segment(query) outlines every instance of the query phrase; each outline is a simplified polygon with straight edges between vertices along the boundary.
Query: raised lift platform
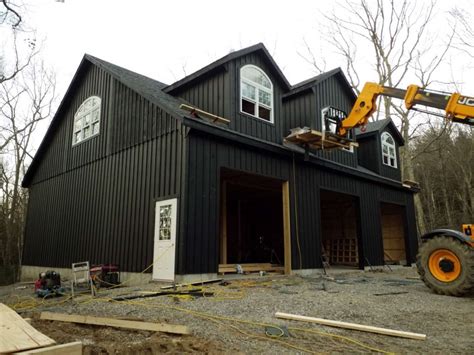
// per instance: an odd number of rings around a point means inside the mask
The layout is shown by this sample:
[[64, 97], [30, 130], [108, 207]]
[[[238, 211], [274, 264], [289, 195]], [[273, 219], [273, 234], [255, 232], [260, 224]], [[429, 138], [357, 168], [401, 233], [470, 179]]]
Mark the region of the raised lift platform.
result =
[[289, 142], [295, 144], [309, 147], [310, 148], [318, 150], [321, 149], [325, 149], [344, 148], [349, 149], [352, 147], [359, 147], [358, 143], [357, 143], [350, 139], [341, 137], [335, 134], [328, 132], [322, 132], [314, 130], [308, 127], [299, 127], [291, 129], [290, 134], [285, 138], [285, 142]]

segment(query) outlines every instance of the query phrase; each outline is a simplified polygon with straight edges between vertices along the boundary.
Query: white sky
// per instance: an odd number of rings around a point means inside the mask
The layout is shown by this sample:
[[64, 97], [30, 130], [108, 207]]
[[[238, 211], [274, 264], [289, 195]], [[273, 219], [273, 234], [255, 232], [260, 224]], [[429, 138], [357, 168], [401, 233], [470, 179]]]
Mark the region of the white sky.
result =
[[[315, 70], [297, 54], [305, 51], [303, 39], [307, 40], [316, 55], [323, 55], [327, 63], [326, 70], [342, 66], [342, 62], [322, 38], [318, 29], [322, 21], [321, 12], [329, 12], [334, 6], [334, 1], [304, 0], [283, 1], [277, 0], [242, 0], [236, 1], [214, 0], [169, 0], [165, 1], [139, 0], [67, 0], [63, 3], [52, 0], [25, 0], [28, 5], [28, 24], [37, 30], [37, 39], [44, 39], [42, 55], [48, 65], [53, 67], [57, 74], [57, 90], [60, 100], [70, 82], [84, 53], [88, 53], [103, 59], [169, 84], [183, 77], [185, 72], [189, 74], [232, 51], [260, 42], [264, 43], [292, 85], [315, 75]], [[451, 67], [443, 68], [447, 82], [453, 76], [462, 83], [463, 93], [474, 95], [474, 83], [470, 84], [466, 79], [474, 77], [470, 61], [463, 57], [450, 57]], [[473, 17], [474, 0], [438, 1], [438, 10], [431, 29], [434, 38], [447, 26], [447, 11], [456, 4]], [[377, 79], [365, 68], [361, 68], [363, 82]], [[361, 48], [359, 53], [370, 53], [370, 48]], [[418, 0], [417, 3], [428, 3], [429, 0]], [[341, 16], [352, 16], [341, 12]]]

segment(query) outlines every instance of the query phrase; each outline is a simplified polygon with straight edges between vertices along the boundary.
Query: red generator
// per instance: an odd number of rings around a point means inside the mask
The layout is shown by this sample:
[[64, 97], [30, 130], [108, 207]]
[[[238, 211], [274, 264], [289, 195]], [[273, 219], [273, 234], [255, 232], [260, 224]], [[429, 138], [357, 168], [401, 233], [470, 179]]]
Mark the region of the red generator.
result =
[[96, 287], [110, 287], [115, 286], [120, 284], [120, 278], [119, 269], [118, 265], [110, 264], [103, 264], [99, 265], [95, 265], [91, 267], [90, 272], [91, 278], [94, 283]]

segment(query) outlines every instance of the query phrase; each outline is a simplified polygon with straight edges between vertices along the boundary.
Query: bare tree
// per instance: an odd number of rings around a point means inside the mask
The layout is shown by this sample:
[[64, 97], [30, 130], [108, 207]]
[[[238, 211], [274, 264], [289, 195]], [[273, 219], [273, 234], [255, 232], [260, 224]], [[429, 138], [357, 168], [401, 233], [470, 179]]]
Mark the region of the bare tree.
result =
[[55, 97], [55, 78], [51, 71], [46, 69], [42, 62], [34, 61], [14, 78], [0, 84], [0, 127], [2, 134], [8, 137], [1, 145], [3, 156], [3, 166], [1, 179], [2, 183], [1, 220], [0, 224], [4, 229], [3, 238], [0, 239], [0, 248], [2, 252], [3, 265], [21, 265], [21, 259], [23, 244], [23, 232], [27, 199], [27, 191], [21, 188], [21, 181], [25, 172], [27, 165], [31, 160], [32, 138], [38, 123], [51, 116], [52, 103]]
[[36, 44], [36, 39], [34, 31], [29, 30], [24, 23], [22, 15], [24, 7], [19, 1], [7, 0], [1, 0], [0, 5], [0, 33], [6, 37], [2, 41], [2, 49], [0, 52], [0, 83], [11, 80], [29, 65], [33, 58], [38, 52]]
[[[435, 2], [419, 4], [415, 2], [390, 0], [390, 1], [342, 0], [337, 3], [333, 12], [323, 15], [327, 41], [341, 59], [349, 81], [356, 92], [360, 94], [360, 85], [366, 81], [361, 79], [361, 73], [370, 71], [374, 73], [375, 78], [367, 81], [377, 81], [380, 85], [399, 87], [416, 81], [423, 88], [436, 82], [435, 75], [451, 49], [456, 31], [455, 26], [447, 27], [447, 31], [441, 36], [430, 32], [430, 26], [433, 20], [436, 6]], [[404, 179], [414, 180], [413, 164], [410, 149], [410, 140], [427, 122], [418, 122], [412, 130], [409, 122], [413, 119], [414, 113], [405, 109], [402, 102], [386, 97], [381, 97], [379, 101], [381, 108], [373, 119], [395, 118], [405, 141], [405, 147], [401, 149], [402, 175]], [[425, 230], [423, 212], [418, 196], [415, 196], [415, 204], [421, 232]], [[308, 58], [317, 69], [321, 65], [314, 56]], [[433, 45], [437, 41], [436, 50], [433, 50]]]

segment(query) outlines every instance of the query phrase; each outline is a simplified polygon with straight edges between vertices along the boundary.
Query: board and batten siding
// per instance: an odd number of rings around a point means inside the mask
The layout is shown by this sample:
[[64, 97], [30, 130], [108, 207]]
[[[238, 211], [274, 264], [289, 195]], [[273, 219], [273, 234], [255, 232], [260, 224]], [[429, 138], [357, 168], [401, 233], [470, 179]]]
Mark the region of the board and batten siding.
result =
[[[215, 70], [198, 81], [172, 91], [172, 95], [180, 97], [203, 110], [204, 110], [231, 120], [229, 127], [233, 130], [258, 138], [272, 142], [282, 143], [284, 132], [284, 117], [282, 113], [281, 96], [284, 93], [277, 76], [273, 73], [272, 67], [256, 51], [238, 58], [225, 64], [220, 70]], [[274, 123], [269, 122], [240, 112], [240, 68], [248, 64], [255, 65], [265, 72], [270, 79], [273, 85]]]
[[[322, 110], [326, 107], [331, 106], [343, 110], [348, 114], [352, 107], [354, 100], [346, 91], [342, 83], [334, 75], [319, 83], [305, 91], [286, 98], [283, 102], [283, 110], [285, 119], [284, 134], [287, 135], [291, 128], [302, 127], [310, 127], [318, 131], [322, 131]], [[353, 167], [357, 167], [357, 148], [352, 153], [341, 149], [323, 150], [313, 151], [317, 156], [349, 166]]]
[[[61, 113], [58, 130], [49, 145], [38, 170], [32, 179], [26, 225], [23, 265], [70, 267], [72, 262], [87, 260], [93, 263], [115, 263], [120, 265], [121, 270], [139, 272], [152, 263], [153, 244], [154, 208], [156, 199], [169, 196], [180, 196], [183, 184], [184, 140], [181, 125], [165, 112], [106, 74], [93, 65], [80, 85], [76, 88], [77, 92], [69, 107]], [[84, 99], [92, 95], [97, 95], [102, 97], [101, 126], [99, 135], [72, 147], [72, 124], [74, 112]], [[113, 105], [118, 99], [122, 103]]]
[[235, 142], [231, 142], [193, 131], [187, 137], [188, 160], [186, 172], [186, 192], [183, 202], [186, 206], [182, 220], [183, 224], [179, 258], [178, 272], [182, 274], [203, 273], [216, 273], [219, 261], [219, 225], [220, 173], [221, 167], [288, 181], [290, 187], [292, 258], [292, 269], [299, 269], [300, 263], [297, 240], [299, 239], [301, 254], [301, 265], [303, 269], [321, 268], [321, 228], [320, 189], [349, 194], [357, 198], [359, 207], [362, 248], [362, 256], [364, 264], [379, 265], [383, 264], [383, 245], [381, 232], [380, 201], [400, 204], [406, 207], [407, 234], [410, 241], [407, 255], [408, 261], [413, 262], [417, 249], [416, 227], [412, 204], [413, 197], [411, 192], [405, 192], [334, 171], [319, 168], [310, 162], [306, 162], [301, 155], [296, 155], [294, 176], [292, 157], [256, 150]]

